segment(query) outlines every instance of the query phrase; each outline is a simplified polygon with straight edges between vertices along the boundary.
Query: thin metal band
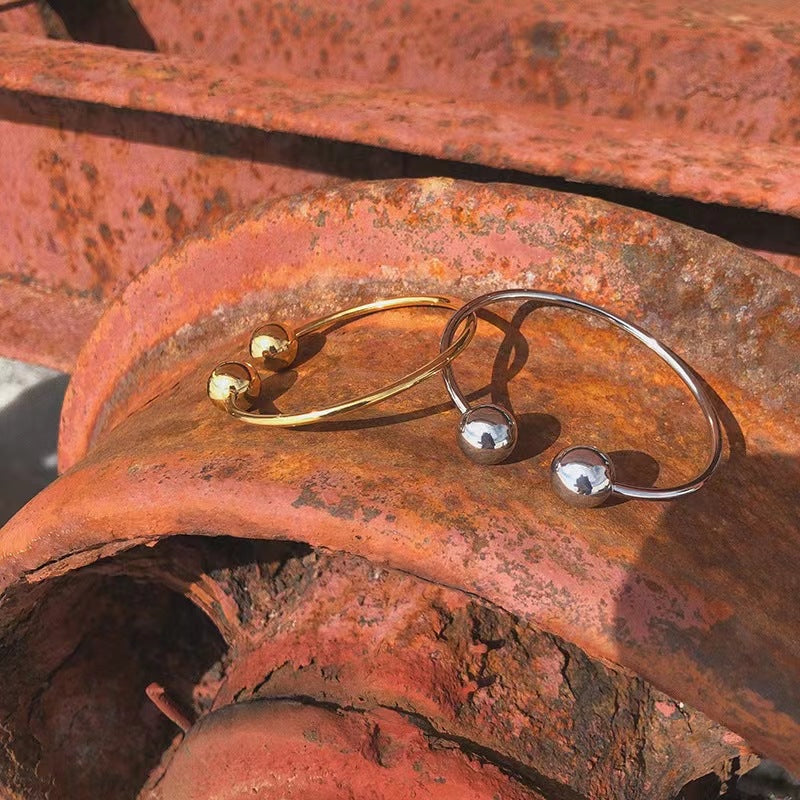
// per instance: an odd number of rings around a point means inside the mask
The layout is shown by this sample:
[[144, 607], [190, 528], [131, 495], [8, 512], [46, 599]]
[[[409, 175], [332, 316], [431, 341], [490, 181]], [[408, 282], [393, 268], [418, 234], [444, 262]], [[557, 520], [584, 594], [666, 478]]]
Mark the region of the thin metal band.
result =
[[[229, 414], [250, 424], [277, 427], [296, 427], [312, 424], [336, 415], [355, 410], [380, 402], [411, 388], [431, 377], [444, 368], [464, 350], [474, 335], [477, 325], [476, 316], [467, 314], [464, 318], [464, 328], [455, 341], [443, 348], [437, 356], [419, 368], [400, 379], [378, 390], [362, 396], [324, 409], [292, 414], [260, 414], [239, 408], [236, 404], [237, 398], [231, 394], [226, 403], [226, 408]], [[307, 323], [298, 328], [295, 335], [299, 339], [304, 336], [336, 324], [381, 311], [412, 307], [430, 307], [456, 310], [462, 301], [440, 296], [411, 296], [376, 301], [333, 313]]]
[[[567, 296], [535, 290], [512, 289], [489, 293], [474, 299], [463, 306], [451, 317], [446, 326], [441, 339], [441, 347], [443, 351], [449, 346], [455, 331], [461, 321], [481, 308], [503, 300], [537, 300], [544, 304], [586, 312], [606, 320], [633, 336], [661, 358], [676, 372], [697, 401], [709, 425], [711, 433], [710, 457], [706, 467], [697, 477], [680, 485], [664, 489], [636, 487], [614, 482], [613, 493], [623, 497], [645, 500], [670, 500], [690, 494], [701, 488], [718, 466], [722, 452], [722, 434], [718, 416], [711, 400], [689, 365], [676, 354], [641, 328], [601, 308]], [[453, 374], [452, 367], [447, 365], [442, 372], [445, 385], [452, 400], [463, 415], [470, 407]]]

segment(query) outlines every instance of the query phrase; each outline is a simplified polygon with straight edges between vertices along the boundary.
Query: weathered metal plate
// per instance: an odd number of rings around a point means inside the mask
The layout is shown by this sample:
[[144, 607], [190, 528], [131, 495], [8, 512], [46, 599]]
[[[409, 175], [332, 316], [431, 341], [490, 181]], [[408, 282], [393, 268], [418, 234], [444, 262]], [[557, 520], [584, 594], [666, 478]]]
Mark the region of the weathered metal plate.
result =
[[34, 3], [24, 2], [4, 2], [0, 7], [0, 33], [12, 33], [39, 36], [44, 36], [46, 32], [40, 8]]
[[145, 113], [0, 91], [0, 160], [5, 190], [0, 203], [0, 228], [6, 232], [0, 264], [0, 336], [5, 354], [69, 370], [104, 305], [151, 261], [190, 232], [202, 231], [226, 214], [266, 198], [303, 191], [342, 180], [345, 175], [368, 177], [402, 173], [400, 154], [254, 130], [150, 113]]
[[[746, 738], [755, 748], [797, 770], [800, 717], [798, 607], [785, 599], [797, 593], [798, 481], [800, 322], [796, 300], [800, 279], [715, 238], [626, 208], [540, 190], [431, 180], [362, 184], [277, 202], [225, 222], [208, 237], [192, 239], [144, 273], [105, 314], [79, 360], [64, 411], [61, 459], [71, 470], [8, 523], [1, 543], [3, 584], [47, 578], [133, 544], [183, 532], [223, 533], [252, 538], [290, 538], [353, 553], [478, 595], [600, 656], [632, 669], [675, 698], [691, 703]], [[693, 364], [719, 395], [730, 450], [717, 478], [697, 496], [669, 504], [623, 503], [591, 512], [567, 509], [548, 491], [546, 467], [555, 451], [567, 443], [588, 442], [614, 452], [629, 479], [669, 481], [698, 469], [705, 446], [701, 417], [674, 377], [633, 343], [571, 315], [541, 310], [517, 319], [523, 340], [501, 327], [486, 325], [457, 368], [465, 385], [475, 390], [491, 382], [496, 397], [508, 390], [517, 412], [526, 414], [519, 460], [488, 470], [466, 464], [453, 443], [456, 419], [439, 384], [432, 381], [368, 417], [315, 430], [265, 432], [235, 423], [210, 406], [204, 395], [204, 377], [217, 360], [241, 352], [250, 325], [272, 315], [298, 320], [355, 300], [422, 290], [467, 296], [512, 284], [563, 291], [603, 305], [649, 328]], [[332, 334], [319, 353], [298, 368], [297, 383], [278, 401], [282, 409], [321, 402], [382, 382], [434, 352], [442, 315], [411, 311], [370, 318]], [[522, 355], [515, 361], [508, 348], [516, 341]], [[292, 375], [274, 381], [284, 390]]]
[[[232, 64], [274, 76], [322, 79], [409, 89], [511, 106], [545, 109], [596, 118], [598, 139], [603, 139], [603, 120], [621, 118], [642, 129], [674, 130], [680, 138], [693, 131], [754, 141], [795, 144], [800, 128], [796, 113], [800, 84], [797, 56], [800, 51], [800, 25], [794, 0], [728, 0], [720, 3], [631, 0], [594, 6], [575, 0], [509, 0], [501, 4], [488, 0], [387, 0], [377, 3], [343, 5], [332, 0], [308, 0], [302, 4], [204, 0], [199, 14], [197, 4], [181, 0], [166, 4], [155, 0], [136, 0], [137, 13], [161, 52]], [[626, 167], [619, 164], [620, 181]]]
[[284, 799], [368, 797], [377, 800], [423, 797], [433, 800], [460, 800], [466, 797], [476, 800], [546, 800], [539, 792], [523, 787], [497, 767], [480, 765], [456, 748], [431, 748], [422, 730], [401, 715], [388, 709], [378, 713], [333, 710], [290, 702], [254, 703], [225, 709], [206, 718], [191, 731], [155, 792], [142, 795], [142, 800], [267, 800], [277, 796]]

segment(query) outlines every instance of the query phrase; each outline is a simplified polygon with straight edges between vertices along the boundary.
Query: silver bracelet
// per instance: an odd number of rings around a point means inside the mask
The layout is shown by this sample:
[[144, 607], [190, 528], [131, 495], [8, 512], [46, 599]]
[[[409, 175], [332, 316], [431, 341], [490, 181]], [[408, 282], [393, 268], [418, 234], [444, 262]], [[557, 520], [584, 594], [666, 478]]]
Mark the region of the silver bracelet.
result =
[[[503, 300], [536, 300], [545, 305], [562, 307], [587, 312], [610, 322], [633, 336], [659, 356], [679, 375], [699, 404], [710, 427], [711, 435], [710, 457], [706, 467], [698, 476], [683, 484], [668, 488], [647, 488], [616, 483], [613, 463], [607, 455], [595, 447], [583, 445], [569, 447], [563, 450], [553, 459], [550, 472], [552, 485], [557, 495], [572, 506], [585, 508], [599, 506], [612, 495], [640, 500], [670, 500], [690, 494], [701, 488], [718, 466], [722, 451], [722, 434], [718, 416], [709, 396], [689, 366], [676, 354], [639, 327], [603, 309], [567, 296], [534, 290], [511, 289], [486, 294], [474, 299], [463, 306], [449, 319], [441, 339], [441, 350], [447, 349], [460, 322], [467, 316], [484, 307]], [[454, 404], [462, 414], [458, 431], [458, 443], [463, 452], [475, 463], [485, 465], [501, 463], [510, 456], [516, 444], [518, 432], [517, 422], [510, 411], [496, 404], [486, 404], [470, 407], [454, 376], [452, 366], [448, 364], [442, 373], [447, 390]]]

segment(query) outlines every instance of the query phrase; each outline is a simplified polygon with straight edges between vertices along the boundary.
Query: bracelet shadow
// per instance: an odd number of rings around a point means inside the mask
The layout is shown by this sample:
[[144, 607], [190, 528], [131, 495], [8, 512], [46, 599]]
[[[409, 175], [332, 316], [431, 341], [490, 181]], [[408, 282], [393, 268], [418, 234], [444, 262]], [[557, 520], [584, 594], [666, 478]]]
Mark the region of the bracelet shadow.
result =
[[[444, 413], [454, 409], [452, 402], [447, 401], [410, 411], [328, 422], [322, 422], [295, 428], [299, 431], [319, 432], [326, 431], [346, 431], [390, 426]], [[505, 369], [504, 380], [506, 384], [523, 369], [528, 360], [529, 350], [527, 341], [520, 331], [519, 326], [490, 311], [483, 310], [478, 313], [479, 318], [499, 329], [503, 334]], [[271, 375], [264, 379], [260, 409], [266, 413], [279, 413], [274, 402], [293, 385], [298, 376], [294, 369]], [[324, 345], [326, 334], [312, 334], [303, 342], [304, 346], [294, 364], [300, 365], [318, 353]], [[492, 382], [469, 393], [466, 397], [471, 403], [488, 394], [493, 394], [494, 375]], [[549, 430], [559, 423], [552, 418], [548, 418]], [[346, 323], [340, 323], [328, 329], [328, 333]], [[532, 453], [532, 448], [528, 447], [525, 452]], [[535, 437], [530, 442], [538, 441]]]
[[[510, 399], [509, 383], [519, 371], [515, 366], [515, 343], [517, 337], [522, 337], [521, 328], [526, 319], [535, 310], [548, 304], [541, 301], [532, 300], [523, 303], [518, 307], [504, 330], [504, 337], [498, 348], [492, 368], [492, 379], [489, 387], [491, 402], [507, 409], [516, 418], [518, 425], [518, 441], [511, 456], [502, 463], [512, 464], [527, 460], [549, 449], [561, 436], [561, 423], [555, 416], [545, 413], [518, 413]], [[524, 359], [527, 364], [529, 351]]]

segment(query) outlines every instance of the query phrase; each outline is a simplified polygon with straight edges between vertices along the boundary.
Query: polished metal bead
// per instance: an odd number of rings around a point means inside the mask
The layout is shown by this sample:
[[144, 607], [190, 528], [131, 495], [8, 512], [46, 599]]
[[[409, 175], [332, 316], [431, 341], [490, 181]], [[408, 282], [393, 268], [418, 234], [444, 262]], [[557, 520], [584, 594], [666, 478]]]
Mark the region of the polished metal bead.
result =
[[253, 358], [262, 359], [267, 368], [277, 370], [286, 368], [294, 362], [298, 351], [298, 341], [291, 327], [283, 323], [269, 323], [256, 329], [251, 336], [250, 345], [250, 353]]
[[560, 498], [573, 507], [586, 508], [599, 506], [609, 498], [613, 492], [614, 470], [612, 462], [604, 453], [595, 448], [587, 446], [573, 446], [561, 451], [553, 460], [551, 466], [551, 480], [554, 491]]
[[467, 410], [462, 416], [459, 424], [458, 437], [459, 446], [471, 461], [483, 465], [497, 464], [507, 459], [513, 451], [517, 441], [517, 424], [513, 416], [500, 406], [488, 404]]
[[238, 399], [243, 398], [249, 403], [255, 403], [261, 393], [261, 380], [256, 370], [249, 364], [242, 362], [226, 362], [219, 365], [214, 369], [209, 377], [207, 385], [207, 392], [211, 401], [220, 408], [226, 409], [229, 400], [234, 402]]

